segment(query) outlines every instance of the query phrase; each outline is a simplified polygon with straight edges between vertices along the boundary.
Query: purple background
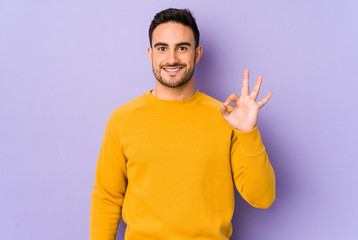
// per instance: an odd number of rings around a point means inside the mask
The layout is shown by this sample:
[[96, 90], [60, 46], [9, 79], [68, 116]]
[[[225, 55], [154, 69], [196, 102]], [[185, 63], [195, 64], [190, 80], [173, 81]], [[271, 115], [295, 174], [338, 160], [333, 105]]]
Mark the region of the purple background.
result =
[[[316, 0], [294, 1], [281, 0], [261, 1], [167, 1], [50, 1], [40, 0], [24, 1], [2, 0], [0, 4], [0, 185], [0, 239], [88, 239], [90, 202], [97, 159], [106, 121], [116, 107], [154, 88], [155, 81], [147, 55], [148, 40], [147, 33], [150, 22], [156, 12], [168, 7], [189, 8], [193, 11], [200, 29], [204, 54], [196, 69], [196, 88], [222, 101], [232, 92], [239, 93], [243, 68], [249, 67], [252, 86], [258, 73], [264, 75], [261, 97], [269, 91], [273, 91], [273, 98], [260, 112], [259, 127], [277, 177], [277, 200], [268, 210], [255, 209], [244, 202], [237, 193], [233, 222], [234, 230], [232, 240], [273, 239], [277, 240], [314, 239], [358, 239], [357, 147], [357, 107], [358, 1], [320, 1]], [[122, 239], [125, 225], [121, 223], [117, 239]]]

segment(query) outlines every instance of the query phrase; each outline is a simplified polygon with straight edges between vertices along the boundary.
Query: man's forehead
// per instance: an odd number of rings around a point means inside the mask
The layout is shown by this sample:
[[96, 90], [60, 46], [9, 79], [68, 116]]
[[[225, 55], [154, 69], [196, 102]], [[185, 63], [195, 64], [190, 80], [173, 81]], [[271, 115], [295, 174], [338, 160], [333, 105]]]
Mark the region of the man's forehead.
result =
[[159, 25], [155, 28], [153, 32], [152, 39], [153, 45], [157, 43], [158, 42], [169, 44], [177, 44], [181, 42], [188, 42], [192, 43], [195, 41], [193, 32], [191, 28], [180, 23], [172, 22], [166, 22], [168, 23], [163, 23]]

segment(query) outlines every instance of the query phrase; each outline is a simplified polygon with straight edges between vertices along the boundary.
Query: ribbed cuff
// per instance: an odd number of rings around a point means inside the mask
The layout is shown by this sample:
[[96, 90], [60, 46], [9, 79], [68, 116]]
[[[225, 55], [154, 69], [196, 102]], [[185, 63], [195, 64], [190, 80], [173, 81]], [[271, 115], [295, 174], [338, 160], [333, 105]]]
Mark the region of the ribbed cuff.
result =
[[265, 149], [265, 148], [262, 142], [260, 133], [256, 125], [253, 129], [247, 132], [243, 132], [239, 130], [235, 129], [233, 129], [237, 137], [240, 146], [240, 150], [246, 155], [256, 155], [262, 153]]

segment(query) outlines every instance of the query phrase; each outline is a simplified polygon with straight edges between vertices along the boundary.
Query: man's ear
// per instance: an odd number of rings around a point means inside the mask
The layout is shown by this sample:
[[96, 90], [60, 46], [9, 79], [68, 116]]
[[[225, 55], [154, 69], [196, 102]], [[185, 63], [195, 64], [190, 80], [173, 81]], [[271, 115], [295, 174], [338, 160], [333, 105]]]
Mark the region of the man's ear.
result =
[[195, 63], [196, 65], [199, 61], [202, 55], [203, 51], [203, 50], [202, 46], [198, 46], [195, 51]]
[[153, 52], [151, 47], [147, 47], [149, 48], [147, 50], [150, 61], [152, 63]]

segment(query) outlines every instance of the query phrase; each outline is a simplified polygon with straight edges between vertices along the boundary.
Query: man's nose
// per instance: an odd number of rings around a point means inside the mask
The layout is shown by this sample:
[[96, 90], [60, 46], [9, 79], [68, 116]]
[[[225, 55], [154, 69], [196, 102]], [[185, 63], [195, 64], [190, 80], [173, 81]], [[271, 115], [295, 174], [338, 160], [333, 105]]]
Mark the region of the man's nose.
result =
[[167, 63], [171, 65], [173, 65], [179, 62], [178, 53], [174, 50], [170, 50], [167, 57]]

